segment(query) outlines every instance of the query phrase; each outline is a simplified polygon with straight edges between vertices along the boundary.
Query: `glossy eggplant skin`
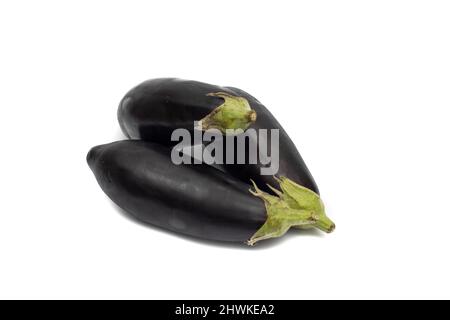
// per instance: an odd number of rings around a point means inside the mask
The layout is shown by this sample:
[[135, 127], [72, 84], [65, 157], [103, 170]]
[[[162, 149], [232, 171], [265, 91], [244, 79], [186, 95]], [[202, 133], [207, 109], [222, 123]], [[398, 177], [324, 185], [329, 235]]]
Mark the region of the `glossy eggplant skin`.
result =
[[221, 98], [212, 96], [206, 96], [210, 93], [223, 91], [228, 92], [226, 88], [193, 81], [189, 81], [173, 78], [160, 78], [146, 81], [129, 91], [123, 98], [120, 103], [118, 110], [118, 118], [120, 126], [123, 132], [128, 138], [135, 139], [141, 139], [159, 143], [165, 145], [174, 145], [178, 143], [171, 141], [171, 136], [174, 129], [181, 128], [193, 131], [193, 122], [202, 119], [224, 102]]
[[208, 165], [176, 165], [171, 162], [171, 149], [154, 143], [134, 140], [126, 140], [98, 146], [91, 149], [87, 156], [87, 161], [100, 186], [110, 199], [125, 211], [141, 221], [172, 231], [204, 239], [237, 242], [246, 242], [263, 225], [267, 218], [264, 202], [250, 193], [248, 185]]
[[[221, 103], [221, 98], [206, 96], [212, 92], [225, 92], [235, 96], [240, 96], [247, 99], [252, 109], [256, 111], [257, 119], [250, 127], [256, 129], [268, 129], [268, 136], [270, 140], [270, 129], [279, 129], [279, 165], [278, 176], [285, 176], [299, 184], [319, 194], [318, 188], [310, 172], [293, 142], [285, 131], [268, 109], [255, 98], [244, 91], [233, 87], [223, 87], [195, 81], [170, 78], [162, 78], [146, 81], [129, 91], [121, 101], [118, 111], [118, 119], [123, 132], [130, 138], [156, 142], [168, 146], [176, 145], [176, 142], [171, 141], [171, 133], [178, 128], [183, 128], [193, 131], [193, 122], [200, 119], [209, 113]], [[261, 189], [267, 192], [273, 192], [265, 184], [277, 185], [273, 175], [261, 175], [260, 168], [268, 165], [261, 164], [258, 159], [258, 164], [224, 164], [221, 169], [248, 184], [252, 178]], [[266, 144], [270, 147], [270, 143]]]
[[[246, 98], [249, 102], [251, 106], [257, 113], [257, 120], [249, 127], [256, 129], [268, 129], [268, 134], [267, 138], [269, 142], [265, 142], [270, 152], [270, 145], [271, 133], [270, 129], [279, 129], [279, 168], [277, 176], [284, 176], [320, 195], [319, 190], [315, 181], [300, 154], [295, 145], [281, 125], [265, 106], [254, 97], [240, 89], [232, 87], [226, 87], [237, 95]], [[278, 185], [273, 175], [260, 175], [260, 168], [267, 166], [258, 162], [257, 164], [227, 164], [224, 166], [226, 171], [244, 181], [254, 180], [258, 186], [267, 192], [271, 191], [267, 187], [267, 183], [273, 186]], [[264, 141], [258, 140], [258, 145]]]

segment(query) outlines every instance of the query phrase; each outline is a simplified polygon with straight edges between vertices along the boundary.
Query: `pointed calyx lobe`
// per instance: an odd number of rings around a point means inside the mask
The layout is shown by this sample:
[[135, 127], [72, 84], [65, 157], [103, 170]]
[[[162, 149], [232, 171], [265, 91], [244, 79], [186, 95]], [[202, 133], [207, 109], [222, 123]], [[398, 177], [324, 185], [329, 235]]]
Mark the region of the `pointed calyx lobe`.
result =
[[279, 177], [278, 181], [281, 191], [271, 186], [268, 186], [275, 192], [276, 196], [264, 192], [259, 189], [253, 181], [254, 190], [248, 190], [254, 195], [260, 198], [264, 201], [267, 212], [267, 219], [263, 226], [248, 240], [247, 244], [252, 245], [261, 240], [283, 236], [291, 227], [306, 228], [317, 228], [328, 233], [332, 232], [336, 225], [326, 216], [323, 203], [318, 195], [314, 192], [297, 184], [286, 177]]
[[223, 134], [227, 134], [227, 129], [238, 130], [246, 130], [252, 123], [256, 121], [256, 111], [252, 110], [248, 102], [245, 98], [236, 96], [223, 92], [218, 92], [206, 94], [209, 96], [219, 97], [225, 100], [224, 102], [209, 114], [199, 121], [199, 125], [202, 130], [215, 129], [220, 130]]

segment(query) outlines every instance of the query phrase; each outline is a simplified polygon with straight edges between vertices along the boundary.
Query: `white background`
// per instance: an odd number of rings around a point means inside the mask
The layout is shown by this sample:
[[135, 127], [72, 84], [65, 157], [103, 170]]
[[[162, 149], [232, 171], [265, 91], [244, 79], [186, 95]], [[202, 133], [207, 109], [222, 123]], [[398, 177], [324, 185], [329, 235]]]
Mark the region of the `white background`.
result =
[[[0, 74], [1, 120], [0, 298], [355, 298], [450, 298], [450, 186], [450, 126], [450, 3], [445, 1], [126, 1], [2, 1], [0, 5]], [[318, 183], [329, 214], [338, 226], [334, 234], [324, 235], [317, 232], [291, 232], [284, 238], [251, 248], [238, 245], [221, 245], [189, 239], [140, 225], [123, 216], [100, 189], [84, 158], [91, 146], [122, 139], [116, 118], [117, 103], [130, 88], [147, 78], [172, 76], [240, 87], [256, 96], [273, 112], [295, 142]]]

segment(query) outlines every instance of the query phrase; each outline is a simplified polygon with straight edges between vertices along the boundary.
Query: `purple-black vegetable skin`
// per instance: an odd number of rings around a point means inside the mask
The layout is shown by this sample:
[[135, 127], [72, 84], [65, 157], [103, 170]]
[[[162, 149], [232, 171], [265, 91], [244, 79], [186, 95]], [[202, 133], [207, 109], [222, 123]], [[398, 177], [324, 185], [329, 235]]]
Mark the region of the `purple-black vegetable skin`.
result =
[[[318, 188], [310, 172], [294, 144], [285, 131], [268, 109], [255, 98], [244, 91], [233, 87], [223, 87], [195, 81], [177, 79], [173, 78], [162, 78], [145, 81], [128, 92], [121, 101], [118, 111], [118, 119], [123, 132], [130, 138], [156, 142], [168, 146], [172, 146], [177, 143], [171, 140], [171, 135], [174, 130], [180, 128], [193, 130], [193, 122], [203, 119], [209, 115], [229, 97], [235, 97], [249, 104], [252, 111], [248, 115], [248, 122], [240, 123], [242, 128], [268, 129], [268, 141], [257, 140], [257, 146], [265, 142], [270, 150], [271, 129], [279, 129], [279, 168], [276, 175], [286, 177], [302, 186], [319, 194]], [[261, 175], [261, 168], [270, 166], [270, 164], [262, 164], [259, 158], [257, 164], [223, 164], [222, 169], [242, 181], [249, 183], [251, 179], [264, 191], [272, 193], [273, 192], [266, 184], [277, 185], [276, 177], [272, 175]], [[215, 127], [223, 131], [229, 123], [216, 123]], [[239, 127], [234, 120], [232, 126]]]
[[[87, 161], [103, 191], [121, 208], [141, 221], [179, 233], [205, 239], [222, 241], [243, 242], [252, 245], [258, 241], [281, 236], [292, 226], [309, 228], [315, 227], [330, 233], [335, 225], [326, 217], [320, 199], [316, 194], [305, 188], [301, 188], [302, 193], [298, 194], [298, 188], [288, 179], [282, 177], [278, 182], [281, 189], [278, 196], [270, 195], [258, 189], [249, 190], [249, 185], [208, 165], [174, 165], [171, 160], [171, 150], [158, 144], [134, 140], [126, 140], [98, 146], [91, 149], [87, 156]], [[300, 208], [293, 202], [297, 197], [308, 206]]]

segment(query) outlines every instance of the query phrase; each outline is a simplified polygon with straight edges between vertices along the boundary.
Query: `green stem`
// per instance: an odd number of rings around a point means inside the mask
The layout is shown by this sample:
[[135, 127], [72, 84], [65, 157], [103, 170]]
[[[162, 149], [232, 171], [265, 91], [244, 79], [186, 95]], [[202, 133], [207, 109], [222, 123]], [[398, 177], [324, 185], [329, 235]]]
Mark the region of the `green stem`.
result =
[[271, 195], [260, 190], [252, 180], [254, 190], [248, 190], [254, 195], [260, 198], [264, 201], [267, 213], [267, 220], [259, 230], [248, 240], [247, 244], [252, 245], [259, 241], [271, 238], [280, 237], [286, 233], [291, 227], [302, 228], [316, 228], [328, 233], [334, 230], [335, 224], [326, 216], [323, 203], [319, 196], [311, 190], [301, 186], [286, 177], [277, 178], [281, 191], [269, 185], [276, 195]]
[[206, 95], [210, 96], [219, 97], [224, 99], [224, 103], [217, 107], [209, 114], [199, 121], [199, 125], [202, 130], [215, 129], [220, 130], [223, 134], [227, 134], [227, 130], [231, 129], [234, 130], [246, 130], [252, 123], [256, 121], [256, 111], [252, 110], [248, 102], [245, 98], [231, 95], [224, 92], [219, 92], [215, 93], [210, 93]]

